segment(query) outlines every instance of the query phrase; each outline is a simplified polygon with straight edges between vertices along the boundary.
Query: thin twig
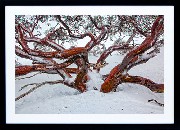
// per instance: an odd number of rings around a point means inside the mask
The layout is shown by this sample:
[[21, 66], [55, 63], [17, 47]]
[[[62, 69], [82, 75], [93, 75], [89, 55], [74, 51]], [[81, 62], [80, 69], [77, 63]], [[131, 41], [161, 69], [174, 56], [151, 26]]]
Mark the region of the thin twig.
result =
[[152, 102], [153, 101], [159, 105], [160, 106], [164, 107], [164, 104], [160, 103], [156, 100], [155, 99], [152, 99], [148, 100], [148, 102]]
[[17, 78], [14, 80], [19, 80], [23, 79], [30, 78], [38, 74], [41, 74], [43, 72], [39, 72], [31, 76], [22, 78]]
[[28, 91], [15, 98], [15, 101], [17, 101], [22, 98], [26, 96], [38, 88], [46, 84], [50, 84], [53, 85], [51, 84], [63, 83], [63, 84], [73, 88], [73, 85], [71, 85], [67, 83], [62, 80], [59, 80], [55, 81], [48, 81], [40, 83], [35, 83], [29, 84], [27, 85], [31, 85], [35, 84], [38, 85], [32, 88]]
[[31, 84], [27, 84], [21, 87], [21, 89], [19, 91], [23, 90], [25, 87], [32, 85], [38, 85], [38, 83], [29, 83]]

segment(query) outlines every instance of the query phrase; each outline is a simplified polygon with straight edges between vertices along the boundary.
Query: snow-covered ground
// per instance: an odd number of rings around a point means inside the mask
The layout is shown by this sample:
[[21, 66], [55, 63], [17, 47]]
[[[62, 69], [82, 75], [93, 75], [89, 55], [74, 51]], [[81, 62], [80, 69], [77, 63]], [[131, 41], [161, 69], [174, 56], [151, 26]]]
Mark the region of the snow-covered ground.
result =
[[[37, 89], [33, 92], [21, 99], [15, 102], [16, 114], [164, 114], [164, 107], [160, 106], [153, 102], [148, 102], [149, 99], [154, 99], [161, 103], [164, 103], [164, 93], [156, 93], [152, 92], [147, 88], [143, 86], [134, 84], [122, 84], [118, 86], [117, 92], [106, 93], [102, 93], [91, 88], [96, 87], [99, 89], [102, 82], [100, 74], [108, 74], [112, 68], [116, 65], [121, 62], [123, 56], [114, 54], [108, 57], [106, 61], [109, 64], [102, 69], [99, 74], [95, 72], [89, 72], [89, 76], [91, 77], [91, 81], [87, 82], [88, 91], [84, 93], [80, 93], [76, 90], [63, 85], [64, 84], [45, 85]], [[164, 52], [162, 48], [160, 53], [155, 57], [151, 59], [145, 64], [139, 65], [133, 68], [129, 72], [129, 74], [141, 76], [149, 78], [157, 83], [164, 83]], [[29, 90], [33, 85], [23, 89], [22, 91], [19, 91], [21, 87], [29, 83], [38, 83], [46, 81], [54, 81], [60, 79], [60, 76], [55, 74], [38, 74], [31, 78], [16, 80], [16, 97], [25, 92]], [[98, 57], [90, 56], [89, 58], [90, 62], [95, 62]], [[28, 77], [38, 72], [34, 72], [17, 78]]]

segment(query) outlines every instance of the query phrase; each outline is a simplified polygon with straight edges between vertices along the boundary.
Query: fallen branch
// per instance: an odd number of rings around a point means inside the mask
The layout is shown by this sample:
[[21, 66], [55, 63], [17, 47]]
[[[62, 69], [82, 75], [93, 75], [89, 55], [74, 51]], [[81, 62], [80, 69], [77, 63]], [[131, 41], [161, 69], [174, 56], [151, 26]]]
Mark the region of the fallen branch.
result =
[[153, 101], [159, 105], [160, 106], [164, 107], [164, 104], [160, 103], [156, 100], [155, 99], [152, 99], [148, 100], [148, 102], [152, 102]]
[[[59, 80], [55, 81], [48, 81], [41, 83], [34, 83], [26, 85], [25, 84], [26, 88], [28, 85], [35, 85], [33, 84], [38, 85], [32, 88], [28, 91], [15, 98], [15, 101], [17, 101], [22, 98], [26, 96], [34, 91], [38, 88], [39, 88], [44, 85], [47, 84], [52, 84], [50, 85], [55, 84], [61, 83], [68, 86], [72, 88], [74, 88], [73, 85], [69, 84], [68, 83], [63, 81], [64, 80]], [[24, 86], [23, 87], [24, 89]]]

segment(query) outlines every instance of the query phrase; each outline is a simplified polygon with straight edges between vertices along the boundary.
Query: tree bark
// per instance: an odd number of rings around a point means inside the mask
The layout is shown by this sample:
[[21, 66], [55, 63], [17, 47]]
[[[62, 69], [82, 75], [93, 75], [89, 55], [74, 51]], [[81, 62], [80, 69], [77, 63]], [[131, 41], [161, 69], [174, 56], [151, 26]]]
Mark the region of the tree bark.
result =
[[[122, 83], [122, 81], [121, 80], [124, 75], [126, 75], [128, 70], [128, 66], [132, 65], [132, 64], [137, 62], [135, 61], [138, 61], [140, 54], [142, 54], [152, 47], [156, 42], [157, 38], [161, 33], [161, 32], [163, 29], [163, 23], [161, 22], [163, 18], [162, 16], [159, 16], [153, 24], [151, 30], [151, 35], [147, 36], [145, 40], [144, 40], [140, 46], [133, 50], [128, 53], [124, 58], [121, 64], [120, 64], [113, 68], [109, 75], [101, 86], [101, 91], [106, 93], [109, 92], [110, 92], [117, 88], [118, 84]], [[155, 88], [159, 87], [159, 89], [161, 89], [163, 88], [162, 85], [154, 85], [153, 83], [149, 81], [148, 84], [149, 86], [150, 84], [150, 88]], [[133, 82], [141, 78], [137, 78], [131, 77], [132, 80], [129, 80]], [[144, 82], [144, 85], [147, 86], [147, 84], [148, 83]], [[149, 80], [144, 80], [147, 81]], [[143, 85], [141, 82], [140, 83]]]

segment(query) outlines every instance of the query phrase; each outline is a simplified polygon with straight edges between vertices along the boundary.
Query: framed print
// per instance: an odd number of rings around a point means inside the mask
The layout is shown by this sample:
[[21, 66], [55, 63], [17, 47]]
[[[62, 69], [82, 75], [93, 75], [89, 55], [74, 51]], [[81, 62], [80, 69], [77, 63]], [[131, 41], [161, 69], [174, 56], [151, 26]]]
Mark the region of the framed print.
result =
[[174, 124], [174, 79], [173, 75], [174, 51], [174, 6], [5, 6], [5, 25], [6, 85], [6, 123], [22, 123], [75, 124], [170, 124]]

